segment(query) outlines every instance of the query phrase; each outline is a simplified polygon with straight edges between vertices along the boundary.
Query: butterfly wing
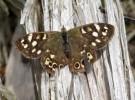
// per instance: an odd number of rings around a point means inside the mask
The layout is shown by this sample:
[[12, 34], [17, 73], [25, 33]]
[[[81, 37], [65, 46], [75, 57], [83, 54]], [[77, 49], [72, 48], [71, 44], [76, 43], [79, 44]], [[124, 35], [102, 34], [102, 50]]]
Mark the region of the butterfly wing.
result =
[[76, 38], [78, 37], [73, 38], [75, 37], [70, 37], [69, 39], [70, 51], [69, 66], [70, 70], [73, 72], [85, 72], [84, 64], [83, 61], [84, 57], [84, 53], [82, 52], [84, 52], [83, 41], [80, 40], [83, 38], [80, 37]]
[[49, 73], [54, 74], [55, 70], [55, 67], [60, 67], [65, 65], [66, 63], [66, 58], [63, 52], [63, 46], [61, 41], [60, 32], [56, 32], [55, 31], [51, 32], [42, 32], [32, 33], [24, 36], [18, 39], [15, 43], [16, 48], [25, 56], [29, 58], [34, 58], [32, 59], [39, 58], [40, 58], [41, 65], [46, 69]]
[[[70, 50], [69, 65], [71, 71], [74, 72], [85, 72], [84, 59], [85, 59], [89, 60], [87, 61], [93, 63], [96, 59], [96, 54], [95, 50], [98, 49], [100, 49], [106, 45], [112, 37], [114, 33], [114, 28], [112, 25], [103, 23], [91, 23], [93, 24], [89, 24], [71, 29], [68, 32], [68, 38]], [[46, 68], [48, 72], [54, 74], [55, 72], [55, 67], [59, 67], [63, 66], [67, 64], [67, 59], [64, 53], [65, 49], [63, 46], [62, 38], [60, 32], [38, 32], [36, 33], [32, 33], [24, 36], [18, 39], [15, 44], [16, 44], [16, 48], [24, 55], [27, 57], [32, 58], [41, 58], [40, 60], [43, 67]]]
[[94, 62], [96, 59], [96, 55], [95, 51], [90, 49], [90, 47], [85, 45], [85, 42], [83, 37], [81, 33], [78, 28], [75, 28], [68, 31], [69, 42], [71, 53], [71, 55], [69, 59], [69, 67], [72, 73], [73, 72], [85, 72], [85, 67], [84, 60], [86, 59], [90, 62]]
[[93, 24], [88, 24], [83, 26], [77, 27], [80, 31], [81, 32], [83, 37], [84, 37], [85, 43], [91, 47], [93, 49], [99, 49], [103, 48], [107, 43], [108, 45], [108, 43], [111, 39], [114, 34], [114, 26], [109, 24], [103, 23], [91, 23]]
[[67, 63], [67, 59], [63, 51], [64, 48], [63, 47], [61, 33], [57, 32], [59, 33], [54, 32], [50, 32], [48, 35], [48, 39], [45, 46], [44, 47], [44, 51], [45, 51], [43, 56], [41, 58], [41, 65], [45, 68], [46, 68], [49, 73], [54, 74], [55, 72], [55, 68], [57, 67], [61, 68], [59, 67], [64, 67]]
[[94, 23], [90, 24], [86, 24], [88, 25], [81, 26], [71, 29], [68, 31], [69, 35], [69, 42], [71, 50], [71, 58], [69, 59], [70, 61], [69, 66], [71, 71], [74, 72], [83, 72], [85, 71], [85, 67], [84, 60], [85, 59], [90, 63], [92, 63], [96, 61], [96, 50], [99, 49], [103, 48], [110, 40], [114, 34], [114, 26], [110, 25], [111, 24], [101, 23]]
[[37, 58], [41, 57], [41, 56], [44, 52], [43, 47], [42, 47], [45, 43], [47, 39], [47, 33], [43, 32], [34, 32], [36, 33], [31, 33], [21, 37], [22, 38], [17, 39], [16, 43], [15, 41], [15, 46], [22, 54], [28, 58]]

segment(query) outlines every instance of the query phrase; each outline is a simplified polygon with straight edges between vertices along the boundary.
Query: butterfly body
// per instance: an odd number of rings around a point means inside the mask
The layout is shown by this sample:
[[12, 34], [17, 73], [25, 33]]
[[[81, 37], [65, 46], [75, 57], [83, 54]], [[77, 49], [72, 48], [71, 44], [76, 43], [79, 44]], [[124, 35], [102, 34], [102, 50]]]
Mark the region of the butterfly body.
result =
[[62, 27], [61, 32], [57, 31], [43, 32], [37, 32], [26, 35], [20, 38], [16, 41], [16, 48], [23, 54], [28, 57], [33, 58], [40, 58], [41, 64], [48, 72], [54, 74], [55, 72], [55, 68], [59, 67], [63, 67], [68, 64], [71, 71], [72, 72], [85, 72], [85, 68], [84, 59], [85, 59], [90, 63], [92, 63], [96, 61], [96, 50], [99, 49], [103, 48], [110, 40], [112, 37], [114, 33], [114, 28], [112, 25], [104, 23], [91, 23], [93, 24], [89, 24], [73, 28], [74, 29], [66, 30], [66, 28], [64, 26]]
[[69, 60], [70, 56], [70, 47], [68, 37], [68, 32], [64, 26], [63, 27], [61, 30], [61, 34], [62, 38], [63, 50], [65, 55]]

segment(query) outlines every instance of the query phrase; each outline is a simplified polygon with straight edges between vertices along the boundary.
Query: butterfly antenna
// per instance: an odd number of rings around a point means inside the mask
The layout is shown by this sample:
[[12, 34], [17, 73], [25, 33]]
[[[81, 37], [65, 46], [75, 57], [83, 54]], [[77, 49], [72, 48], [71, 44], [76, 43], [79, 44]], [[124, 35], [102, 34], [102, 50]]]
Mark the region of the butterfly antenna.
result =
[[69, 19], [66, 24], [67, 26], [68, 23], [74, 15], [75, 13], [69, 18]]
[[52, 18], [52, 15], [59, 23], [60, 25], [60, 20], [53, 14], [49, 15], [45, 20], [49, 19], [47, 18]]

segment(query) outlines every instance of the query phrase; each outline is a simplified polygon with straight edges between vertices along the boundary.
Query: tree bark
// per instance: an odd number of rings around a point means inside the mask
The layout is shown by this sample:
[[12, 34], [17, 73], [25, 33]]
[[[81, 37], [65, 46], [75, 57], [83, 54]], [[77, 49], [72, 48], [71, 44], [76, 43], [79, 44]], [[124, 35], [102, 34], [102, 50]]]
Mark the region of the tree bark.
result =
[[102, 56], [97, 61], [88, 68], [86, 73], [78, 73], [74, 74], [70, 72], [68, 66], [56, 71], [55, 75], [50, 77], [48, 73], [45, 71], [41, 73], [41, 96], [42, 100], [135, 100], [134, 81], [130, 66], [127, 45], [126, 34], [123, 14], [121, 6], [119, 0], [104, 0], [105, 5], [105, 9], [106, 13], [102, 13], [99, 8], [101, 5], [101, 0], [42, 0], [39, 3], [38, 0], [27, 0], [22, 14], [20, 23], [25, 25], [26, 31], [28, 33], [40, 31], [59, 31], [63, 25], [68, 29], [73, 28], [75, 24], [78, 26], [90, 23], [97, 22], [102, 22], [111, 24], [115, 26], [115, 35], [107, 46], [103, 50], [97, 51], [97, 54]]

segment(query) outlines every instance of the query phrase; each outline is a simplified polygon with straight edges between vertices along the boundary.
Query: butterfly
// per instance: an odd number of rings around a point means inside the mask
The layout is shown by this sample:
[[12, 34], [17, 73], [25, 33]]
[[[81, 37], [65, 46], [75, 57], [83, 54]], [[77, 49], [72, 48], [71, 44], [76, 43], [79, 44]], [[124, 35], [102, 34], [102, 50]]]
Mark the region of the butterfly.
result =
[[84, 72], [86, 71], [84, 61], [84, 59], [86, 59], [88, 63], [93, 63], [95, 62], [97, 58], [96, 54], [96, 50], [102, 49], [105, 45], [107, 45], [109, 41], [110, 41], [114, 34], [114, 26], [110, 24], [104, 23], [90, 23], [92, 24], [88, 24], [73, 28], [69, 30], [65, 30], [67, 29], [63, 26], [61, 29], [61, 32], [57, 31], [41, 32], [36, 32], [28, 34], [17, 39], [15, 43], [16, 48], [25, 56], [29, 58], [36, 59], [40, 58], [40, 62], [43, 68], [45, 68], [49, 73], [54, 74], [55, 72], [55, 68], [60, 68], [66, 66], [64, 65], [69, 65], [69, 68], [71, 72]]

